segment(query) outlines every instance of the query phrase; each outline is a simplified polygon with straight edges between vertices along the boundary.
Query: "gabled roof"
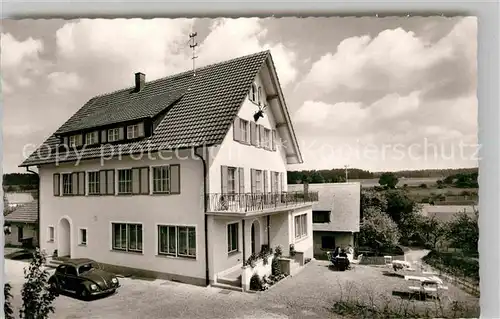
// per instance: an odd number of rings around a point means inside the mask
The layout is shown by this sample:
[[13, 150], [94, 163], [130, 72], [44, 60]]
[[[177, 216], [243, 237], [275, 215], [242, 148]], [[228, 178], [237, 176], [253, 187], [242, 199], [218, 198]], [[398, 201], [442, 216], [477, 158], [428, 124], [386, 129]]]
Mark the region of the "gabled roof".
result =
[[[247, 94], [250, 87], [265, 61], [270, 55], [269, 50], [196, 69], [196, 76], [190, 71], [146, 83], [144, 89], [137, 93], [131, 93], [133, 87], [92, 98], [19, 166], [25, 166], [47, 164], [56, 162], [57, 154], [55, 150], [59, 142], [56, 134], [124, 121], [152, 117], [171, 105], [171, 108], [150, 137], [143, 140], [118, 145], [122, 154], [135, 152], [217, 145], [222, 143], [234, 120]], [[77, 155], [74, 150], [60, 155], [66, 161], [96, 158], [117, 153], [109, 146], [102, 150], [100, 145], [79, 150]], [[177, 103], [171, 103], [177, 99]]]
[[5, 222], [10, 222], [31, 223], [36, 223], [38, 219], [38, 206], [37, 199], [33, 201], [19, 206], [9, 214], [4, 217]]

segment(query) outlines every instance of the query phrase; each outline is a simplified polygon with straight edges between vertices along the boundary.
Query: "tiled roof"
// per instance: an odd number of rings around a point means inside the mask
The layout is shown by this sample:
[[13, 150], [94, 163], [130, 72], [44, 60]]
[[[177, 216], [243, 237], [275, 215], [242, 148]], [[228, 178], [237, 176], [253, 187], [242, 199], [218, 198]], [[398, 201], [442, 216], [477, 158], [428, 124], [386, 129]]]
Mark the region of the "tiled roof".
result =
[[32, 202], [18, 206], [13, 212], [4, 217], [5, 222], [18, 222], [33, 223], [37, 222], [38, 218], [38, 205], [37, 200], [32, 201]]
[[[90, 100], [35, 151], [20, 166], [47, 164], [56, 162], [58, 154], [54, 151], [60, 140], [54, 135], [56, 134], [129, 120], [154, 116], [171, 105], [171, 108], [150, 137], [143, 140], [119, 145], [122, 154], [178, 148], [217, 145], [222, 143], [250, 88], [262, 65], [270, 55], [269, 50], [207, 66], [196, 70], [196, 75], [189, 71], [146, 83], [140, 93], [130, 93], [134, 88], [129, 88], [104, 95], [95, 97]], [[79, 158], [86, 159], [117, 154], [110, 145], [89, 147], [77, 151], [71, 150], [67, 153], [59, 154], [59, 160], [73, 161]], [[178, 102], [172, 105], [173, 101], [180, 98]]]

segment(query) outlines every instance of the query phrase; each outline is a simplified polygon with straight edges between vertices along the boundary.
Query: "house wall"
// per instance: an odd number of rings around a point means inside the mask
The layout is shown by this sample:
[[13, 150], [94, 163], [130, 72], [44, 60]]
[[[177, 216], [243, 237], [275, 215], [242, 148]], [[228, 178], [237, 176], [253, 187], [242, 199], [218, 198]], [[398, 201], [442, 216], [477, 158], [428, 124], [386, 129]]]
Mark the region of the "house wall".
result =
[[[149, 159], [147, 155], [141, 160], [133, 160], [125, 156], [120, 160], [108, 160], [101, 166], [99, 161], [84, 161], [76, 167], [71, 164], [49, 167], [45, 166], [40, 169], [41, 194], [40, 199], [40, 215], [41, 247], [50, 255], [58, 247], [58, 242], [64, 242], [66, 238], [59, 238], [59, 223], [63, 217], [69, 220], [71, 228], [70, 237], [72, 257], [87, 257], [108, 265], [118, 265], [135, 269], [145, 269], [151, 272], [174, 274], [178, 280], [205, 284], [205, 261], [203, 195], [203, 167], [201, 161], [189, 158], [189, 152], [179, 152], [178, 156], [172, 156], [172, 159], [160, 159], [155, 153]], [[53, 195], [53, 173], [58, 173], [87, 170], [129, 168], [180, 163], [180, 195], [130, 195], [108, 196], [78, 196], [58, 197]], [[158, 245], [157, 224], [196, 227], [196, 259], [157, 256]], [[112, 241], [111, 222], [121, 222], [140, 223], [143, 227], [143, 253], [118, 252], [111, 249]], [[78, 246], [79, 228], [87, 228], [87, 246]], [[48, 242], [48, 226], [55, 226], [55, 242]], [[150, 186], [152, 186], [152, 179], [150, 174]]]
[[[312, 210], [310, 206], [295, 211], [289, 214], [289, 220], [290, 218], [289, 227], [291, 228], [290, 235], [290, 243], [293, 243], [295, 250], [304, 253], [304, 258], [313, 258], [313, 233], [312, 214]], [[307, 236], [299, 239], [295, 238], [295, 224], [294, 217], [298, 215], [302, 215], [303, 214], [307, 214]]]
[[[285, 173], [283, 179], [284, 179], [283, 190], [287, 191], [287, 175], [286, 154], [281, 148], [277, 147], [275, 151], [271, 151], [251, 145], [247, 145], [234, 140], [233, 126], [232, 125], [221, 146], [210, 148], [209, 173], [210, 177], [208, 187], [210, 193], [221, 193], [221, 166], [224, 165], [244, 168], [245, 193], [251, 193], [251, 177], [250, 169], [258, 169]], [[238, 114], [238, 117], [254, 123], [253, 114], [258, 110], [258, 106], [249, 100], [247, 96]], [[275, 129], [276, 125], [273, 115], [270, 111], [266, 110], [264, 117], [259, 119], [257, 123], [269, 129]], [[256, 82], [258, 86], [262, 86], [260, 76], [258, 76]], [[276, 140], [279, 140], [279, 133], [276, 131]], [[270, 178], [267, 179], [269, 190], [270, 184]], [[264, 95], [265, 91], [263, 87]]]
[[18, 237], [19, 227], [23, 227], [23, 238], [29, 238], [29, 237], [33, 238], [33, 245], [37, 246], [37, 237], [38, 225], [34, 224], [24, 224], [12, 223], [10, 227], [10, 229], [11, 233], [5, 235], [5, 245], [21, 246], [22, 243], [18, 241]]
[[322, 249], [322, 236], [333, 236], [335, 239], [335, 246], [344, 247], [350, 245], [354, 247], [354, 234], [347, 232], [338, 232], [314, 231], [313, 233], [314, 251], [314, 255], [319, 258], [326, 257], [326, 252], [333, 250], [328, 248]]

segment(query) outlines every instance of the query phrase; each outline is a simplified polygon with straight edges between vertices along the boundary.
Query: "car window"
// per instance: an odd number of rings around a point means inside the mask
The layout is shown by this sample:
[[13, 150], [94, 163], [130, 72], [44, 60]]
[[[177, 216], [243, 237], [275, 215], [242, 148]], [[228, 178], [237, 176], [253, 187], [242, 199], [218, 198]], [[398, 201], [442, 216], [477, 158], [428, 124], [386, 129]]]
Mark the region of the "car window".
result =
[[56, 272], [56, 273], [61, 274], [65, 274], [66, 267], [65, 265], [61, 265], [57, 267]]
[[80, 274], [87, 272], [95, 268], [95, 265], [91, 263], [89, 263], [84, 265], [83, 265], [79, 267], [78, 272]]
[[71, 266], [67, 266], [66, 273], [68, 275], [76, 276], [77, 275], [75, 267]]

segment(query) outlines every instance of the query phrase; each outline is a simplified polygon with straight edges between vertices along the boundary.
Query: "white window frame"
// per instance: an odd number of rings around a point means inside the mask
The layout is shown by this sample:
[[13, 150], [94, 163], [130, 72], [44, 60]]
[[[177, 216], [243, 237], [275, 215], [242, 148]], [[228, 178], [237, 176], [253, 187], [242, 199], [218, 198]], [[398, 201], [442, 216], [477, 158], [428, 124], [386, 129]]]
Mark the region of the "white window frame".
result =
[[261, 170], [257, 170], [256, 168], [255, 173], [255, 190], [256, 194], [262, 194], [263, 192], [263, 171]]
[[[183, 258], [196, 259], [198, 250], [197, 243], [197, 229], [196, 225], [176, 225], [160, 224], [156, 224], [156, 234], [157, 250], [157, 254], [163, 256], [178, 257]], [[184, 254], [180, 252], [180, 228], [186, 228], [186, 244], [188, 253]], [[167, 251], [161, 251], [161, 239], [160, 228], [166, 227], [168, 231], [166, 237], [167, 235]], [[171, 252], [169, 248], [170, 246], [170, 235], [169, 233], [171, 229], [175, 229], [175, 251]], [[190, 253], [190, 231], [194, 231], [195, 236], [194, 241], [195, 243], [194, 254]]]
[[75, 147], [77, 145], [77, 141], [76, 140], [77, 136], [76, 135], [73, 135], [69, 136], [69, 146], [71, 147]]
[[[159, 165], [155, 166], [151, 166], [150, 170], [152, 175], [151, 182], [152, 180], [152, 185], [151, 189], [153, 194], [166, 194], [170, 193], [170, 186], [171, 174], [170, 165]], [[166, 172], [166, 176], [162, 174], [158, 177], [156, 176], [155, 171], [158, 169], [162, 170], [161, 171], [165, 170]], [[161, 186], [158, 189], [157, 186]]]
[[[123, 168], [121, 169], [117, 169], [117, 181], [118, 185], [117, 190], [117, 194], [132, 194], [133, 187], [132, 168]], [[129, 179], [120, 179], [120, 173], [123, 172], [129, 172]], [[126, 190], [121, 190], [122, 185], [125, 189]], [[126, 175], [123, 177], [127, 177]], [[128, 187], [129, 185], [129, 189], [128, 191]]]
[[[78, 230], [78, 240], [79, 246], [88, 246], [88, 229], [84, 227], [80, 227]], [[83, 240], [83, 232], [81, 231], [85, 231], [85, 243]]]
[[[62, 188], [61, 195], [63, 196], [74, 195], [73, 190], [76, 185], [73, 185], [73, 178], [72, 173], [61, 173], [61, 180]], [[64, 178], [65, 176], [69, 177], [69, 183], [66, 183], [64, 182], [65, 178]], [[69, 192], [66, 192], [65, 184], [66, 186], [67, 184], [70, 188]]]
[[252, 83], [252, 85], [250, 91], [249, 98], [251, 102], [257, 103], [258, 93], [258, 91], [256, 83]]
[[[87, 194], [90, 195], [99, 195], [101, 194], [100, 185], [100, 171], [88, 171], [87, 174]], [[92, 181], [91, 178], [91, 174], [95, 176], [96, 176], [96, 181]]]
[[[137, 222], [112, 221], [110, 224], [110, 236], [111, 250], [119, 252], [127, 252], [138, 253], [143, 254], [144, 250], [144, 228], [143, 223]], [[130, 246], [130, 226], [141, 226], [141, 245], [140, 249], [132, 249], [128, 246]], [[114, 226], [116, 224], [125, 225], [126, 233], [125, 243], [126, 247], [125, 248], [121, 247], [115, 246]], [[138, 239], [136, 236], [136, 241]], [[120, 233], [121, 235], [121, 230]]]
[[84, 134], [86, 135], [85, 136], [85, 144], [88, 145], [93, 145], [98, 143], [98, 140], [95, 139], [95, 131]]
[[230, 194], [234, 195], [238, 193], [240, 191], [238, 190], [237, 189], [237, 179], [236, 181], [237, 169], [239, 168], [233, 167], [227, 167], [227, 193]]
[[240, 119], [240, 136], [241, 140], [245, 143], [250, 143], [249, 134], [249, 121], [242, 119]]
[[119, 128], [112, 128], [107, 130], [107, 141], [110, 142], [114, 142], [119, 140], [120, 133]]
[[[226, 245], [227, 243], [228, 254], [231, 254], [239, 251], [239, 244], [240, 222], [231, 222], [226, 224]], [[233, 244], [232, 239], [234, 235], [229, 230], [231, 225], [236, 225], [236, 247], [233, 247], [232, 244]], [[231, 247], [229, 247], [229, 246], [231, 243]]]
[[295, 239], [300, 239], [304, 238], [308, 236], [307, 213], [303, 214], [299, 214], [294, 216], [294, 227]]
[[127, 139], [131, 139], [138, 138], [139, 136], [139, 125], [137, 124], [133, 124], [135, 125], [131, 125], [127, 126]]
[[[55, 227], [52, 225], [48, 225], [47, 230], [47, 242], [51, 243], [55, 242]], [[51, 233], [52, 230], [52, 235]]]

